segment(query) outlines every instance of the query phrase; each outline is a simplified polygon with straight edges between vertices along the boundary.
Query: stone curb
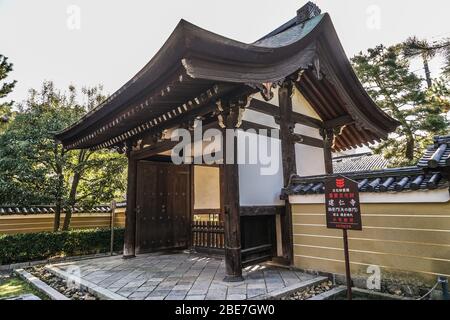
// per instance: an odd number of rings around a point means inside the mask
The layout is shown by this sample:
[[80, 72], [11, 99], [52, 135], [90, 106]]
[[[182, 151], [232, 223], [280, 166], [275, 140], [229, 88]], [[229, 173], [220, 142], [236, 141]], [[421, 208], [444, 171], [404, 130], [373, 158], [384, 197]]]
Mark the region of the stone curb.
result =
[[334, 296], [341, 293], [342, 292], [347, 290], [348, 289], [344, 286], [338, 286], [340, 287], [336, 287], [330, 290], [317, 295], [305, 300], [328, 300]]
[[[107, 253], [102, 253], [87, 255], [78, 256], [60, 257], [58, 258], [41, 260], [25, 262], [9, 264], [7, 265], [0, 265], [0, 271], [9, 271], [17, 269], [21, 269], [38, 265], [60, 263], [74, 261], [79, 261], [89, 259], [105, 257], [112, 256], [109, 252]], [[114, 256], [122, 254], [120, 252], [114, 252]]]
[[[111, 291], [101, 287], [89, 281], [80, 278], [78, 280], [80, 287], [86, 290], [90, 293], [98, 297], [103, 300], [129, 300], [122, 296]], [[70, 274], [60, 269], [55, 266], [44, 266], [46, 270], [50, 272], [54, 275], [67, 281], [71, 276]]]
[[320, 276], [315, 278], [298, 283], [290, 286], [275, 290], [266, 294], [262, 295], [249, 299], [250, 300], [276, 300], [284, 296], [291, 294], [296, 291], [304, 289], [308, 287], [316, 285], [329, 280], [327, 279], [329, 278]]
[[27, 282], [38, 290], [43, 293], [49, 297], [53, 300], [70, 300], [70, 299], [53, 288], [48, 285], [44, 282], [28, 272], [23, 269], [16, 269], [14, 272], [21, 278]]

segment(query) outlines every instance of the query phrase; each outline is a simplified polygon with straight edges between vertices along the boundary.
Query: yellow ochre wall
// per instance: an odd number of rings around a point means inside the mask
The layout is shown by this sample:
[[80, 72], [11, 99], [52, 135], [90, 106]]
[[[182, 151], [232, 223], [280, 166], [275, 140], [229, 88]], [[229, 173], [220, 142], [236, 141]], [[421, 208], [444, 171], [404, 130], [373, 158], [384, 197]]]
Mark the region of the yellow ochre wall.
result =
[[[29, 215], [4, 215], [0, 216], [0, 234], [25, 233], [45, 231], [52, 231], [53, 229], [54, 214], [31, 214]], [[110, 228], [111, 213], [73, 213], [71, 221], [71, 229], [96, 228]], [[116, 208], [114, 227], [124, 227], [125, 221], [125, 208]], [[61, 219], [61, 226], [63, 223], [65, 214], [62, 214]]]
[[[430, 283], [436, 280], [437, 275], [450, 276], [450, 203], [405, 203], [361, 204], [363, 231], [349, 231], [349, 246], [352, 275], [371, 276], [367, 271], [368, 265], [378, 265], [381, 269], [381, 277], [393, 277], [406, 276]], [[296, 267], [307, 270], [315, 270], [325, 272], [341, 274], [345, 274], [342, 230], [326, 229], [324, 204], [293, 204], [294, 261]]]

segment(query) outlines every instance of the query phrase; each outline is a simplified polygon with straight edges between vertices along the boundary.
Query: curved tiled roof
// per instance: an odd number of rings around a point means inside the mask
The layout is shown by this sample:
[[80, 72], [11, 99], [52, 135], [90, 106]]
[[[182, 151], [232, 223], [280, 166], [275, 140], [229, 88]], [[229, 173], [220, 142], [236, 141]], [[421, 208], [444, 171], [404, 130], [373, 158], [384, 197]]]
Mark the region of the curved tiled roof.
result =
[[434, 169], [439, 168], [443, 168], [450, 167], [450, 135], [446, 136], [438, 136], [434, 138], [434, 144], [428, 147], [425, 153], [418, 163], [418, 167]]
[[[0, 215], [5, 215], [22, 214], [26, 215], [31, 214], [36, 214], [55, 213], [55, 206], [31, 206], [27, 207], [15, 206], [2, 206], [0, 209]], [[100, 205], [89, 208], [75, 207], [73, 211], [75, 213], [102, 213], [111, 211], [110, 206], [106, 205]]]
[[[295, 76], [295, 85], [316, 110], [323, 122], [347, 116], [352, 119], [336, 139], [334, 149], [339, 151], [385, 139], [399, 124], [377, 106], [364, 89], [353, 70], [341, 44], [330, 17], [327, 13], [322, 14], [315, 4], [309, 3], [297, 11], [297, 16], [267, 36], [253, 43], [245, 43], [224, 37], [182, 20], [154, 57], [131, 79], [116, 92], [73, 125], [54, 135], [68, 149], [98, 148], [122, 146], [125, 141], [136, 140], [149, 133], [154, 134], [185, 121], [186, 113], [205, 112], [218, 100], [243, 95], [249, 96], [263, 90], [264, 84], [275, 84]], [[298, 78], [300, 70], [306, 71]]]
[[335, 173], [354, 172], [361, 171], [378, 170], [385, 169], [389, 166], [389, 161], [382, 156], [377, 154], [365, 153], [361, 153], [363, 154], [358, 154], [333, 158], [333, 170]]
[[[428, 147], [424, 155], [419, 161], [417, 165], [412, 167], [394, 168], [378, 170], [359, 170], [347, 171], [350, 169], [358, 169], [349, 165], [344, 165], [336, 170], [335, 162], [333, 165], [336, 174], [342, 175], [358, 182], [358, 188], [360, 192], [398, 192], [414, 190], [430, 190], [448, 188], [450, 187], [449, 179], [450, 173], [450, 136], [438, 136], [434, 138], [434, 144]], [[294, 195], [319, 194], [324, 192], [324, 181], [327, 175], [304, 177], [293, 175], [288, 186], [282, 190], [282, 195]], [[333, 162], [340, 159], [351, 159], [352, 156], [334, 158]], [[384, 162], [375, 162], [375, 165], [380, 165]], [[361, 155], [361, 159], [368, 156]]]
[[[421, 168], [415, 167], [406, 167], [404, 168], [397, 168], [374, 171], [354, 172], [341, 174], [359, 183], [358, 188], [360, 192], [396, 192], [422, 190], [429, 190], [440, 189], [449, 187], [449, 183], [442, 173], [438, 172], [424, 172]], [[322, 174], [322, 176], [306, 177], [293, 176], [288, 187], [283, 190], [283, 194], [288, 195], [295, 195], [318, 194], [324, 193], [324, 181], [327, 176]]]

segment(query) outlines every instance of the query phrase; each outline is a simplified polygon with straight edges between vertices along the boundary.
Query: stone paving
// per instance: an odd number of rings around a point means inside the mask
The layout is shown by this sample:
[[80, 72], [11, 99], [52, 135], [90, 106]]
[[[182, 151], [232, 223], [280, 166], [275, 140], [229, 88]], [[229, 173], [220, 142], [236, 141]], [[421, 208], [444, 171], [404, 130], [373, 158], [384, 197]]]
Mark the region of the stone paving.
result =
[[232, 283], [224, 282], [225, 272], [225, 264], [223, 259], [198, 255], [193, 253], [182, 252], [178, 253], [156, 253], [139, 255], [135, 258], [125, 260], [118, 256], [76, 261], [52, 265], [61, 271], [80, 275], [81, 279], [128, 299], [143, 300], [241, 300], [254, 298], [277, 290], [313, 279], [313, 275], [291, 270], [261, 264], [248, 267], [243, 270], [244, 281]]

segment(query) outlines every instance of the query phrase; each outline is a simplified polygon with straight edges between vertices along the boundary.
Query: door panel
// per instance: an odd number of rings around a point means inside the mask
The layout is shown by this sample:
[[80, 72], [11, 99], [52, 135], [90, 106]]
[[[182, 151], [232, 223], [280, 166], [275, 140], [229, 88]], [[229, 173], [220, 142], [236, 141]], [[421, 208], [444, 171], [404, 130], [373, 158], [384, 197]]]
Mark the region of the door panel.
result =
[[186, 247], [188, 244], [189, 226], [188, 222], [190, 217], [190, 201], [189, 192], [190, 184], [189, 167], [182, 165], [181, 166], [165, 163], [157, 163], [145, 161], [138, 162], [137, 189], [137, 207], [136, 248], [137, 253]]

